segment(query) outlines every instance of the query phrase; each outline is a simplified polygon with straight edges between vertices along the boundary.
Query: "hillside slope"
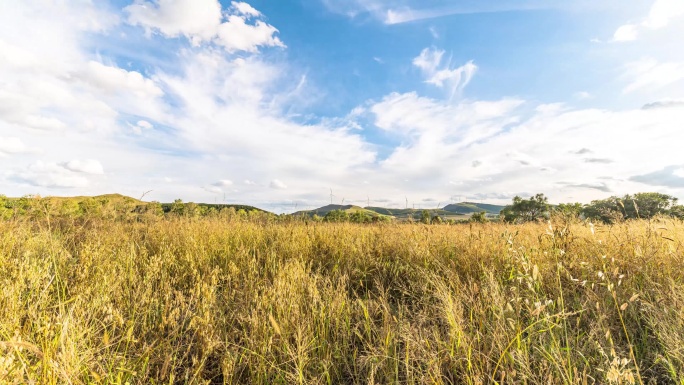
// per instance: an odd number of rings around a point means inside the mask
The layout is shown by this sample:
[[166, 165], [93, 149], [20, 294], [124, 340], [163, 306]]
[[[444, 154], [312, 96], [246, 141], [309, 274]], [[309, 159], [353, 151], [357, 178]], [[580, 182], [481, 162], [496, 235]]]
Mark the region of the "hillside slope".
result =
[[469, 202], [460, 202], [462, 203], [451, 204], [444, 207], [443, 210], [453, 213], [468, 214], [485, 211], [486, 213], [493, 214], [499, 214], [505, 206], [489, 204]]

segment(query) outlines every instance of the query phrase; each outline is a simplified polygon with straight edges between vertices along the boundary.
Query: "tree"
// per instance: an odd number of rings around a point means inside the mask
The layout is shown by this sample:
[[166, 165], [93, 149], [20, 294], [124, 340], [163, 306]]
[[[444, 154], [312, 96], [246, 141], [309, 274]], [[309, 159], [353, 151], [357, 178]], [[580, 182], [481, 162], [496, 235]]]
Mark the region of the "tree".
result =
[[678, 198], [666, 194], [651, 192], [649, 193], [638, 193], [631, 197], [628, 195], [625, 196], [625, 206], [629, 206], [630, 199], [632, 204], [631, 206], [634, 210], [634, 214], [629, 216], [632, 218], [651, 218], [659, 214], [667, 214], [671, 208], [676, 205]]
[[185, 213], [185, 206], [182, 200], [183, 199], [176, 199], [171, 206], [170, 212], [179, 216], [183, 216]]
[[421, 222], [425, 224], [430, 224], [431, 220], [431, 216], [429, 211], [427, 210], [422, 210], [421, 215]]
[[329, 222], [345, 222], [349, 220], [349, 216], [347, 212], [342, 210], [332, 210], [325, 215], [324, 220], [324, 221]]
[[548, 198], [543, 195], [545, 194], [537, 194], [529, 199], [524, 199], [518, 196], [514, 197], [512, 205], [507, 206], [502, 210], [501, 215], [503, 221], [514, 223], [519, 223], [542, 220], [549, 217], [549, 209]]
[[671, 208], [669, 212], [671, 216], [672, 216], [681, 220], [684, 220], [684, 206], [682, 205], [676, 205]]
[[356, 211], [349, 215], [349, 219], [351, 222], [358, 223], [366, 223], [371, 222], [371, 218], [369, 215], [362, 211]]
[[595, 200], [583, 208], [582, 213], [586, 218], [594, 220], [599, 220], [605, 223], [613, 223], [623, 221], [624, 217], [623, 213], [620, 209], [619, 198], [614, 196], [603, 200]]
[[601, 221], [608, 224], [617, 222], [628, 219], [649, 219], [657, 215], [670, 215], [677, 216], [680, 214], [680, 210], [676, 204], [678, 200], [676, 197], [664, 194], [650, 192], [652, 193], [639, 193], [632, 195], [626, 195], [621, 198], [615, 196], [602, 200], [597, 200], [593, 201], [582, 210], [583, 214], [588, 218]]
[[580, 221], [584, 207], [584, 205], [580, 203], [561, 203], [551, 208], [551, 216], [556, 219], [569, 223]]
[[473, 213], [469, 219], [469, 222], [476, 223], [485, 223], [489, 221], [486, 217], [486, 211], [482, 211], [480, 212]]

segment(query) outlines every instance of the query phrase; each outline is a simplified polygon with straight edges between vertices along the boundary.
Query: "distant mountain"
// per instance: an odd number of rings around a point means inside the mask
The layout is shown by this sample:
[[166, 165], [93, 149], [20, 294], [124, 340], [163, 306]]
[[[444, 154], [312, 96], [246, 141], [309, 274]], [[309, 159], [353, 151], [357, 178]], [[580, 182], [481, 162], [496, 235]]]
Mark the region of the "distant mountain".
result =
[[[310, 216], [317, 215], [323, 217], [330, 212], [334, 210], [341, 210], [351, 214], [355, 212], [362, 212], [371, 217], [382, 216], [386, 216], [393, 217], [398, 220], [407, 220], [411, 218], [414, 220], [420, 220], [423, 209], [402, 209], [378, 207], [363, 207], [352, 205], [341, 205], [331, 204], [315, 209], [295, 212], [293, 215], [298, 216]], [[464, 219], [464, 214], [437, 209], [427, 209], [431, 217], [438, 216], [444, 219], [453, 219], [460, 220]]]
[[424, 210], [428, 211], [431, 217], [438, 216], [442, 217], [444, 219], [463, 219], [461, 213], [450, 212], [440, 209], [397, 209], [393, 208], [371, 207], [364, 208], [384, 215], [392, 216], [398, 219], [405, 219], [412, 218], [416, 220], [420, 219]]
[[298, 216], [306, 215], [310, 216], [317, 215], [323, 217], [331, 211], [336, 210], [346, 211], [349, 215], [355, 212], [363, 212], [368, 215], [372, 217], [377, 216], [382, 214], [359, 206], [351, 205], [342, 205], [330, 204], [316, 209], [310, 210], [299, 211], [292, 214], [293, 215]]
[[444, 207], [443, 210], [453, 213], [466, 214], [472, 214], [472, 213], [485, 211], [486, 213], [493, 214], [499, 214], [505, 206], [489, 204], [469, 202], [460, 202], [462, 203], [451, 204]]

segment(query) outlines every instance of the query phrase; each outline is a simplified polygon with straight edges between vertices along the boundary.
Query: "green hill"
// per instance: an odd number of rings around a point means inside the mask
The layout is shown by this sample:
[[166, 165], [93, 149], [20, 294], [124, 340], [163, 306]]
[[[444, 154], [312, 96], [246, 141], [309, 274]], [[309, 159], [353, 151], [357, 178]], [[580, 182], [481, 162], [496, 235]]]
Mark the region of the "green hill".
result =
[[[424, 210], [422, 209], [400, 209], [377, 207], [366, 207], [365, 209], [381, 214], [395, 217], [396, 219], [403, 220], [407, 220], [411, 218], [415, 220], [419, 220]], [[446, 211], [442, 209], [424, 209], [429, 212], [431, 217], [439, 216], [443, 219], [464, 219], [462, 215], [464, 214]]]
[[[339, 210], [351, 214], [357, 212], [361, 212], [371, 217], [383, 216], [392, 217], [398, 220], [403, 221], [411, 219], [415, 220], [419, 220], [424, 210], [414, 209], [402, 209], [378, 207], [368, 206], [370, 207], [363, 207], [352, 205], [341, 205], [331, 204], [316, 209], [300, 211], [293, 213], [294, 216], [311, 216], [316, 215], [323, 217], [330, 212], [334, 210]], [[438, 216], [445, 220], [450, 219], [461, 220], [465, 218], [465, 214], [446, 211], [441, 209], [427, 209], [431, 217]]]
[[299, 211], [291, 214], [297, 216], [310, 216], [317, 215], [323, 217], [330, 212], [336, 210], [344, 211], [350, 214], [357, 212], [362, 212], [372, 217], [380, 215], [387, 215], [375, 211], [366, 209], [359, 206], [351, 205], [341, 205], [331, 204], [316, 209], [310, 210]]
[[[253, 211], [268, 213], [268, 212], [262, 209], [253, 206], [237, 204], [225, 204], [203, 203], [199, 203], [187, 202], [183, 205], [193, 205], [207, 210], [212, 209], [219, 211], [230, 208], [234, 208], [236, 211], [243, 210], [248, 212]], [[161, 203], [162, 210], [166, 213], [171, 212], [175, 203]]]
[[44, 197], [38, 196], [29, 196], [18, 198], [10, 198], [0, 195], [0, 218], [7, 218], [39, 213], [52, 216], [62, 216], [79, 217], [84, 215], [91, 216], [98, 216], [110, 218], [117, 217], [128, 217], [151, 213], [158, 215], [172, 212], [175, 208], [175, 213], [190, 213], [194, 215], [203, 215], [213, 211], [219, 211], [230, 208], [250, 212], [254, 211], [268, 213], [263, 210], [252, 206], [229, 204], [185, 203], [169, 203], [147, 202], [119, 194], [106, 194], [95, 196], [82, 196], [64, 197], [48, 196]]
[[443, 210], [453, 213], [466, 214], [471, 214], [476, 212], [480, 212], [484, 211], [489, 214], [496, 214], [498, 215], [505, 206], [489, 204], [469, 202], [460, 202], [462, 203], [451, 204], [444, 207]]

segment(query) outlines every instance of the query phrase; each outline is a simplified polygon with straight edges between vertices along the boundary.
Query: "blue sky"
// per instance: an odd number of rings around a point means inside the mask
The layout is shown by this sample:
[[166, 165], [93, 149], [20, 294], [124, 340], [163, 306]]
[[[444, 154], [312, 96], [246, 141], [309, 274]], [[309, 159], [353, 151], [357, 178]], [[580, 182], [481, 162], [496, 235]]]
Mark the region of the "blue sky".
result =
[[146, 200], [247, 203], [278, 212], [329, 204], [331, 188], [336, 202], [404, 207], [406, 199], [417, 207], [431, 207], [465, 199], [496, 203], [508, 203], [513, 196], [543, 192], [555, 202], [591, 200], [641, 191], [658, 191], [684, 198], [684, 153], [680, 148], [684, 133], [684, 4], [679, 0], [592, 1], [518, 0], [467, 1], [457, 0], [259, 0], [240, 2], [210, 0], [6, 1], [0, 5], [0, 181], [4, 195], [89, 195], [117, 192], [136, 197], [149, 190]]

